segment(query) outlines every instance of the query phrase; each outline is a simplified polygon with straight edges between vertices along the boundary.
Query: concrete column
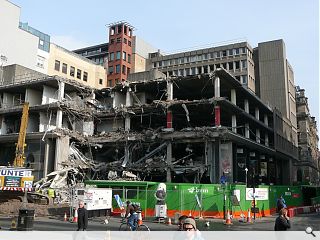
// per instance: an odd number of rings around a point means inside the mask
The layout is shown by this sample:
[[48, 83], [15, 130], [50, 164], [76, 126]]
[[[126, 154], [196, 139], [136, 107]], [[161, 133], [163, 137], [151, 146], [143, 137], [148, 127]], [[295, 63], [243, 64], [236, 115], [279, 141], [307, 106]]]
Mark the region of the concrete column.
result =
[[[61, 102], [63, 100], [64, 96], [65, 83], [63, 82], [59, 82], [58, 85], [59, 85], [58, 94], [58, 101]], [[56, 128], [62, 128], [62, 120], [63, 114], [62, 110], [57, 110], [56, 123]]]
[[58, 85], [59, 86], [58, 93], [58, 101], [62, 101], [64, 97], [65, 83], [63, 82], [59, 82]]
[[215, 93], [214, 97], [219, 98], [220, 96], [220, 79], [219, 77], [215, 77], [214, 87], [215, 89]]
[[127, 107], [132, 106], [132, 99], [131, 92], [131, 88], [127, 88], [126, 95], [126, 105]]
[[131, 128], [131, 121], [130, 116], [127, 115], [125, 118], [125, 131], [129, 132]]
[[214, 108], [215, 112], [215, 125], [216, 127], [221, 126], [221, 120], [220, 122], [221, 116], [220, 106], [216, 105]]
[[265, 135], [265, 146], [269, 146], [269, 138], [267, 132]]
[[172, 155], [172, 143], [170, 143], [172, 142], [168, 143], [166, 153], [166, 159], [168, 167], [167, 169], [166, 182], [169, 183], [172, 181], [171, 171]]
[[201, 73], [200, 74], [204, 73], [204, 66], [201, 66]]
[[237, 105], [236, 100], [236, 90], [235, 89], [231, 89], [231, 102], [235, 105]]
[[245, 136], [246, 138], [250, 138], [249, 124], [250, 123], [246, 123], [245, 126]]
[[260, 118], [259, 115], [260, 117], [259, 109], [257, 106], [255, 109], [255, 117], [258, 121]]
[[249, 103], [248, 99], [244, 99], [244, 109], [246, 113], [249, 113]]
[[236, 70], [236, 64], [234, 60], [233, 62], [233, 72], [237, 71]]
[[45, 143], [44, 156], [44, 163], [43, 172], [43, 176], [46, 177], [48, 173], [48, 169], [49, 155], [50, 146], [48, 142]]
[[[132, 104], [131, 88], [128, 87], [126, 93], [126, 106], [128, 107], [132, 106], [133, 102]], [[125, 117], [125, 131], [129, 132], [131, 127], [131, 122], [130, 115], [127, 113]]]
[[256, 142], [260, 143], [260, 129], [257, 128], [256, 131]]
[[207, 73], [210, 73], [210, 65], [207, 65]]
[[167, 83], [167, 99], [169, 100], [173, 100], [173, 82], [169, 81]]
[[65, 136], [56, 138], [56, 142], [55, 157], [54, 171], [63, 169], [62, 168], [61, 163], [67, 160], [69, 156], [69, 147], [70, 139], [68, 135]]
[[130, 156], [128, 143], [127, 145], [126, 143], [124, 151], [125, 157], [124, 155], [125, 159], [124, 158], [125, 166], [128, 162], [129, 164], [131, 160]]
[[236, 115], [232, 115], [232, 131], [236, 133], [237, 133], [237, 122]]
[[268, 126], [269, 126], [268, 123], [268, 117], [265, 113], [264, 118], [264, 124]]
[[172, 128], [172, 111], [168, 109], [167, 110], [167, 123], [166, 124], [167, 128]]

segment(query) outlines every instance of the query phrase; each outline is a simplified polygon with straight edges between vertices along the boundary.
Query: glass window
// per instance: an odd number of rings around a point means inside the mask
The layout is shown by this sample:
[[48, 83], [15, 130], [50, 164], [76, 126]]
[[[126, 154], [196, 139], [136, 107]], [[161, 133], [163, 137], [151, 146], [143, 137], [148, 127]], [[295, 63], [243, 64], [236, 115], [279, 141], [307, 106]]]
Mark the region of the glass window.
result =
[[109, 74], [113, 74], [114, 71], [114, 67], [113, 66], [109, 66], [108, 68], [109, 72]]
[[233, 62], [229, 62], [228, 64], [229, 70], [233, 70]]
[[131, 74], [130, 73], [130, 68], [127, 68], [127, 75]]
[[228, 51], [228, 55], [231, 56], [233, 55], [233, 49], [229, 49]]
[[190, 75], [190, 69], [188, 67], [186, 70], [186, 74], [187, 76]]
[[88, 79], [88, 73], [84, 71], [83, 74], [83, 81], [87, 81]]
[[191, 69], [191, 75], [195, 75], [196, 73], [196, 69], [197, 68], [193, 67]]
[[189, 56], [184, 58], [185, 63], [191, 62], [190, 61], [190, 57]]
[[118, 35], [119, 34], [122, 33], [122, 25], [118, 25], [117, 30]]
[[242, 60], [241, 63], [243, 69], [247, 68], [247, 61], [246, 60]]
[[235, 69], [240, 69], [240, 61], [235, 61]]
[[125, 74], [126, 74], [126, 66], [124, 65], [122, 65], [122, 73]]
[[131, 46], [131, 41], [128, 41], [128, 46]]
[[122, 54], [122, 58], [124, 61], [128, 60], [126, 59], [127, 55], [125, 51], [123, 51]]
[[244, 47], [241, 48], [241, 53], [246, 53], [246, 48]]
[[208, 55], [210, 54], [203, 54], [203, 60], [207, 60], [208, 59]]
[[99, 84], [102, 85], [103, 83], [103, 79], [99, 79]]
[[235, 54], [238, 55], [240, 54], [240, 49], [238, 48], [235, 49]]
[[75, 75], [75, 68], [72, 66], [70, 66], [70, 76], [74, 77]]
[[116, 60], [120, 60], [121, 58], [121, 53], [122, 52], [118, 51], [116, 53]]
[[113, 61], [114, 59], [114, 53], [112, 52], [110, 53], [109, 54], [109, 61]]
[[116, 73], [120, 73], [120, 65], [118, 65], [120, 64], [116, 65]]
[[127, 39], [125, 37], [123, 40], [126, 45], [127, 43]]
[[242, 84], [247, 84], [247, 75], [243, 75], [241, 76], [242, 80], [241, 79]]
[[117, 42], [116, 40], [117, 43], [121, 43], [121, 38], [117, 38]]
[[60, 61], [56, 60], [55, 61], [55, 68], [53, 68], [57, 71], [60, 71]]
[[77, 78], [80, 79], [81, 79], [81, 70], [79, 69], [77, 69]]
[[184, 69], [179, 69], [179, 76], [184, 76]]
[[197, 57], [197, 61], [202, 61], [202, 57], [204, 57], [202, 55], [198, 55]]
[[225, 49], [223, 52], [222, 50], [222, 55], [223, 57], [227, 56], [227, 51]]
[[162, 61], [159, 61], [159, 67], [162, 67]]
[[[156, 68], [157, 62], [154, 62], [153, 65], [154, 68]], [[129, 59], [129, 54], [128, 57]], [[129, 61], [128, 60], [128, 62], [129, 62]]]
[[67, 65], [68, 64], [64, 63], [62, 65], [62, 73], [67, 74]]
[[115, 40], [113, 39], [111, 39], [110, 42], [110, 44], [114, 44]]
[[221, 52], [219, 51], [217, 52], [216, 53], [216, 57], [219, 58], [221, 57]]
[[110, 30], [110, 35], [114, 35], [115, 33], [115, 27], [111, 27]]
[[191, 56], [190, 58], [190, 62], [195, 62], [197, 59], [197, 57], [195, 56]]
[[112, 80], [108, 80], [108, 84], [107, 85], [108, 87], [112, 87]]

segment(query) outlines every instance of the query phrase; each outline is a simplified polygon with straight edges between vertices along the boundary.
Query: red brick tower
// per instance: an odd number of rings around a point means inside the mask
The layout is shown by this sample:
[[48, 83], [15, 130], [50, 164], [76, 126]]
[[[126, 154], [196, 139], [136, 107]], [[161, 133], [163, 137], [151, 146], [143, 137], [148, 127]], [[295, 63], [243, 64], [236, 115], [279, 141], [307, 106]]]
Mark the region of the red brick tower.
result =
[[108, 87], [114, 86], [117, 82], [125, 81], [132, 68], [132, 46], [133, 32], [134, 28], [129, 24], [123, 21], [109, 24], [109, 43], [108, 50], [109, 54], [108, 59], [108, 64], [107, 81]]

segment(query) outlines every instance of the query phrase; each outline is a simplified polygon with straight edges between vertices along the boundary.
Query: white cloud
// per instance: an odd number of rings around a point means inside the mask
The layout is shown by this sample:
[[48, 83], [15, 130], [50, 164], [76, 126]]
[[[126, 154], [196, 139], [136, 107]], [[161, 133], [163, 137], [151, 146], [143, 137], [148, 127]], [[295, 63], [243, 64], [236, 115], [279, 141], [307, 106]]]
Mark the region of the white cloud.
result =
[[69, 50], [73, 50], [89, 46], [89, 44], [80, 40], [75, 39], [74, 37], [69, 35], [64, 35], [66, 36], [60, 35], [62, 36], [51, 36], [51, 37], [50, 41], [60, 46]]

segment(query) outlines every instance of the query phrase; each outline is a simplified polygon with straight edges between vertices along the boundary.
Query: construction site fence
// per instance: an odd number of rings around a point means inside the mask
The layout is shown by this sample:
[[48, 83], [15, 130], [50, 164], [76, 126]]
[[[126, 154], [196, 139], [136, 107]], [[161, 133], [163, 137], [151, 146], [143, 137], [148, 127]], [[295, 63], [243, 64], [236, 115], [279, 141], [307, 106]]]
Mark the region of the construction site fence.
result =
[[[254, 200], [249, 196], [252, 189], [244, 187], [246, 185], [231, 185], [227, 186], [216, 184], [167, 184], [165, 201], [168, 216], [173, 217], [178, 214], [183, 215], [191, 215], [195, 217], [205, 217], [222, 218], [228, 209], [232, 215], [236, 217], [241, 216], [241, 214], [245, 214], [254, 207], [257, 209], [260, 216], [267, 216], [275, 213], [277, 200], [282, 194], [288, 207], [295, 207], [303, 205], [303, 199], [301, 187], [297, 186], [269, 186], [263, 185], [256, 188], [256, 192], [260, 191], [260, 196]], [[149, 217], [155, 216], [155, 209], [158, 202], [155, 195], [157, 190], [156, 185], [152, 186], [114, 186], [110, 185], [104, 187], [111, 187], [113, 191], [113, 195], [119, 195], [123, 202], [129, 200], [140, 205], [143, 211], [143, 215]], [[113, 198], [113, 206], [114, 212], [120, 211], [118, 204]]]

